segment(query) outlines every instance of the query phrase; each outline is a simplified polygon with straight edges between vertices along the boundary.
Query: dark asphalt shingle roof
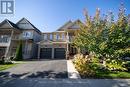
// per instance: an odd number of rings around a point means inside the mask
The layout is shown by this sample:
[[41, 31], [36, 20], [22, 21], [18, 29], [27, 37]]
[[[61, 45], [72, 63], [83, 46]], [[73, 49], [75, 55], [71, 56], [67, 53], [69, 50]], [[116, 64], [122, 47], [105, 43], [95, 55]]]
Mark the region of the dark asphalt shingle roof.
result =
[[28, 22], [34, 29], [32, 29], [36, 31], [40, 33], [42, 32], [37, 28], [29, 21], [25, 18], [22, 18], [21, 20], [16, 23], [16, 26], [20, 21], [24, 20]]
[[9, 23], [7, 24], [12, 25], [10, 26], [16, 29], [19, 29], [19, 27], [15, 24], [7, 19], [6, 19], [0, 23], [0, 27], [1, 26], [5, 23]]

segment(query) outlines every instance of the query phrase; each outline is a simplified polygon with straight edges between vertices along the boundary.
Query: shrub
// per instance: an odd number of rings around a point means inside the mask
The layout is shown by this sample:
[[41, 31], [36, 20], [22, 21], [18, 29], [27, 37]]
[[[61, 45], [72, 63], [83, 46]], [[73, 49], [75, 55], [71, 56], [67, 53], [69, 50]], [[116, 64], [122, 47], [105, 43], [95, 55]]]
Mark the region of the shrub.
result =
[[113, 71], [125, 71], [128, 70], [124, 67], [125, 63], [124, 61], [117, 59], [107, 59], [106, 62], [106, 68], [107, 66], [108, 70]]
[[127, 63], [126, 61], [125, 68], [127, 68], [128, 71], [130, 71], [130, 61], [128, 61]]
[[9, 57], [4, 59], [5, 61], [4, 65], [5, 64], [12, 64], [11, 58], [13, 57]]
[[5, 57], [3, 57], [5, 56], [1, 57], [0, 62], [0, 64], [4, 64], [5, 62]]
[[14, 60], [19, 61], [23, 60], [22, 49], [22, 41], [20, 41], [19, 45], [16, 50], [16, 56]]
[[94, 76], [95, 75], [95, 71], [92, 69], [91, 68], [90, 64], [90, 60], [86, 58], [84, 58], [82, 54], [78, 54], [74, 56], [74, 61], [73, 61], [77, 70], [78, 70], [80, 74], [83, 78], [90, 77]]

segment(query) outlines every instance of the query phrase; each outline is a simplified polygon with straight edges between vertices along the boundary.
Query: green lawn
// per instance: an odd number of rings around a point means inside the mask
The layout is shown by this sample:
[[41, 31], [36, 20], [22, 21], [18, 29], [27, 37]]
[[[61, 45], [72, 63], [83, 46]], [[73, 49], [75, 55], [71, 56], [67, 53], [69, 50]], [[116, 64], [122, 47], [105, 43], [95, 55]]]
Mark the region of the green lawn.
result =
[[113, 71], [109, 72], [105, 72], [97, 71], [96, 76], [98, 78], [130, 78], [130, 72], [111, 72]]
[[3, 64], [5, 65], [0, 65], [0, 71], [10, 68], [16, 65], [17, 64]]

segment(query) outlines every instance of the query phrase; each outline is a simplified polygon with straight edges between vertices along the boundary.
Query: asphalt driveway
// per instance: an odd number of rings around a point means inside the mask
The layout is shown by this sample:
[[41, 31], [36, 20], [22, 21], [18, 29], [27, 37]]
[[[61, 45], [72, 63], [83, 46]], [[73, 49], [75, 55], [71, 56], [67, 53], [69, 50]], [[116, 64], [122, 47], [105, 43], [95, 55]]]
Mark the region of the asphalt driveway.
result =
[[0, 73], [0, 77], [6, 77], [11, 78], [9, 77], [13, 78], [11, 77], [16, 78], [68, 78], [67, 67], [67, 61], [65, 60], [43, 60], [41, 61], [27, 61], [27, 62], [23, 64], [19, 64], [16, 66], [12, 68], [5, 70], [1, 72]]

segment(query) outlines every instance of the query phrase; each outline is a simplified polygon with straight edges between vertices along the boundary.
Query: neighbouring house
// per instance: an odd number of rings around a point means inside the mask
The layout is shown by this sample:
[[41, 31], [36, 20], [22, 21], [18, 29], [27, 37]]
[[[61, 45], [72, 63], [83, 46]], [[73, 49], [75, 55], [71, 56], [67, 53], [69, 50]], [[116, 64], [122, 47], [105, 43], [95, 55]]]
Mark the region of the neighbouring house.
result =
[[42, 40], [37, 44], [39, 44], [38, 53], [38, 58], [41, 59], [67, 59], [67, 58], [72, 56], [76, 54], [77, 52], [77, 50], [74, 46], [73, 48], [72, 41], [74, 38], [75, 34], [80, 28], [78, 24], [78, 22], [82, 22], [79, 20], [77, 20], [73, 22], [71, 21], [69, 21], [66, 23], [56, 31], [54, 32], [47, 32], [42, 33]]
[[32, 58], [36, 58], [38, 54], [37, 53], [38, 46], [37, 42], [41, 41], [41, 31], [37, 29], [34, 25], [30, 23], [27, 19], [23, 18], [15, 24], [7, 19], [6, 19], [2, 22], [0, 24], [0, 59], [2, 56], [6, 57], [15, 56], [17, 45], [18, 47], [19, 41], [20, 40], [22, 40], [23, 44], [23, 55], [24, 59]]

